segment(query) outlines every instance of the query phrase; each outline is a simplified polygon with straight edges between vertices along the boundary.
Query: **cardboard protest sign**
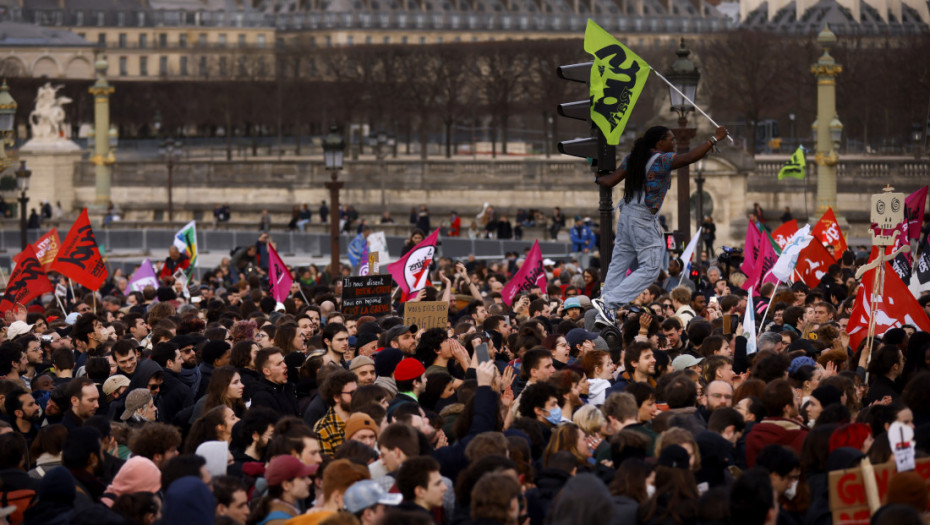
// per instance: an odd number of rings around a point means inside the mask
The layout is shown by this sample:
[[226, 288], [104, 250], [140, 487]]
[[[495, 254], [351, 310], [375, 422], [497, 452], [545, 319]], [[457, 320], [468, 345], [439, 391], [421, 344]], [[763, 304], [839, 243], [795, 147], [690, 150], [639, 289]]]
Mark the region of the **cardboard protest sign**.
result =
[[[871, 516], [866, 488], [862, 475], [862, 466], [849, 469], [829, 472], [829, 493], [830, 507], [833, 517], [833, 523], [837, 525], [868, 524]], [[880, 465], [873, 465], [874, 475], [878, 501], [884, 501], [886, 496], [890, 480], [897, 473], [894, 460]], [[930, 458], [917, 459], [915, 471], [924, 479], [930, 479]]]
[[372, 315], [376, 317], [387, 314], [391, 311], [391, 302], [392, 280], [391, 275], [370, 275], [366, 276], [345, 277], [343, 281], [342, 304], [342, 312], [348, 316]]
[[408, 326], [415, 325], [421, 330], [433, 328], [447, 328], [448, 324], [448, 303], [441, 301], [413, 301], [405, 303], [404, 310], [404, 324]]

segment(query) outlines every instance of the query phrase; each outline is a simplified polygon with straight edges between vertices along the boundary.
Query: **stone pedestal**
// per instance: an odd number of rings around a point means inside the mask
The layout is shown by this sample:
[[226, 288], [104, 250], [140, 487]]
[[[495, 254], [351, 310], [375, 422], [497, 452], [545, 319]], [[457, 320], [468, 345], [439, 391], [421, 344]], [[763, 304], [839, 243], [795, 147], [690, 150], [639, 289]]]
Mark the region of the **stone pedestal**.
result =
[[56, 202], [60, 202], [63, 210], [70, 215], [74, 202], [74, 166], [82, 157], [82, 150], [77, 144], [69, 140], [60, 139], [52, 141], [30, 140], [19, 149], [19, 159], [26, 161], [27, 167], [32, 173], [27, 194], [30, 200], [28, 205], [28, 209], [38, 208], [47, 200], [54, 206]]

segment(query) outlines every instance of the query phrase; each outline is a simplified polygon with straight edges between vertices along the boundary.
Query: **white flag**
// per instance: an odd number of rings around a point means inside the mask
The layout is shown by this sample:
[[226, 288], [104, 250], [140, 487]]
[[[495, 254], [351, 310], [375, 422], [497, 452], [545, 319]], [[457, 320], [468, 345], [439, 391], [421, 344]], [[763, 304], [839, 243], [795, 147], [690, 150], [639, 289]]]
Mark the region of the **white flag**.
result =
[[743, 322], [744, 335], [747, 339], [747, 347], [746, 352], [748, 356], [757, 352], [757, 339], [754, 315], [753, 296], [753, 290], [751, 286], [748, 291], [748, 296], [744, 319]]
[[810, 234], [811, 226], [807, 224], [793, 235], [788, 241], [770, 272], [780, 282], [785, 282], [789, 280], [794, 273], [798, 260], [799, 253], [810, 243], [813, 238]]
[[682, 260], [683, 268], [681, 274], [683, 276], [687, 276], [690, 270], [691, 260], [694, 254], [700, 239], [701, 228], [700, 225], [683, 252], [681, 260]]

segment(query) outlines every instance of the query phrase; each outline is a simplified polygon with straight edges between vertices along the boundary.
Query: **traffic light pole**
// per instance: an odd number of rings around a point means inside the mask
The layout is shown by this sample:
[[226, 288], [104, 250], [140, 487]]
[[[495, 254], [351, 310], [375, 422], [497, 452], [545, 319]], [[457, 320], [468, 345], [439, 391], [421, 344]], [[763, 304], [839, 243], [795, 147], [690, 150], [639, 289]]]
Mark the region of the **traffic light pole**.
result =
[[600, 255], [599, 259], [601, 264], [601, 279], [605, 278], [607, 268], [612, 258], [612, 250], [614, 238], [613, 225], [613, 217], [612, 188], [599, 186], [600, 241], [600, 245], [599, 249]]

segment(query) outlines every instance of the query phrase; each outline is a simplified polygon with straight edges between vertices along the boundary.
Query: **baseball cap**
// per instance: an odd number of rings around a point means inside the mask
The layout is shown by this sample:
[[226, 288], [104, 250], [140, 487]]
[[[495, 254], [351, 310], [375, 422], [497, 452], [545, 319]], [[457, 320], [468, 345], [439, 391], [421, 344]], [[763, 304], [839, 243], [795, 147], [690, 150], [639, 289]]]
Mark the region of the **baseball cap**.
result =
[[425, 373], [425, 369], [422, 363], [418, 360], [414, 358], [404, 358], [397, 366], [394, 371], [394, 377], [395, 381], [406, 381], [419, 378]]
[[21, 335], [28, 333], [33, 329], [34, 325], [32, 324], [28, 324], [23, 321], [15, 321], [8, 327], [7, 332], [7, 339], [11, 340]]
[[125, 421], [131, 418], [132, 414], [144, 407], [152, 400], [152, 396], [149, 390], [145, 388], [138, 388], [133, 390], [126, 396], [125, 409], [120, 418], [121, 420]]
[[385, 491], [376, 481], [368, 479], [356, 482], [347, 489], [344, 495], [345, 510], [353, 514], [378, 504], [394, 506], [400, 504], [403, 498], [402, 494], [396, 493], [392, 494]]
[[568, 297], [563, 304], [563, 310], [567, 310], [571, 308], [582, 308], [580, 300], [576, 297]]
[[682, 371], [686, 369], [696, 365], [702, 362], [704, 358], [697, 358], [689, 354], [683, 354], [675, 358], [672, 362], [672, 367], [674, 371]]
[[110, 377], [105, 381], [102, 388], [105, 395], [109, 396], [122, 387], [128, 387], [130, 384], [130, 379], [123, 375], [119, 374]]
[[374, 366], [374, 360], [367, 356], [358, 356], [351, 360], [349, 367], [349, 371], [354, 371], [359, 368], [363, 366], [370, 365]]
[[318, 471], [318, 465], [309, 466], [304, 464], [296, 457], [288, 454], [275, 456], [270, 462], [268, 467], [265, 472], [266, 483], [270, 486], [276, 486], [286, 481], [292, 480], [299, 477], [312, 476]]
[[416, 334], [418, 331], [417, 325], [397, 325], [388, 330], [385, 341], [389, 342], [406, 333]]
[[600, 335], [594, 332], [590, 332], [582, 328], [574, 328], [567, 333], [565, 337], [572, 350], [578, 345], [583, 343], [585, 341], [594, 341]]

